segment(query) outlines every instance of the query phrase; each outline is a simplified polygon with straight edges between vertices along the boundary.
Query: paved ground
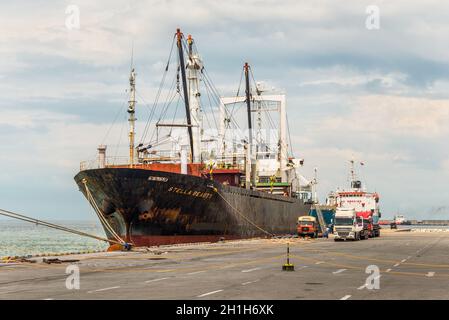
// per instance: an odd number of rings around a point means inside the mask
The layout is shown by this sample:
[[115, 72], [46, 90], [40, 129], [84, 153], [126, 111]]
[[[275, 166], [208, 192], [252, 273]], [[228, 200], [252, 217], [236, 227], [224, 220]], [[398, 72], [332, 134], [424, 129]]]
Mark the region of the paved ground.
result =
[[[381, 237], [357, 242], [335, 242], [331, 239], [306, 240], [294, 239], [265, 239], [161, 248], [152, 252], [121, 252], [59, 257], [61, 259], [81, 259], [75, 265], [80, 268], [80, 290], [66, 288], [66, 269], [69, 263], [50, 265], [41, 263], [0, 266], [0, 299], [449, 299], [449, 233], [390, 232], [386, 230]], [[286, 242], [290, 242], [291, 258], [296, 270], [292, 272], [281, 272], [281, 266], [285, 262]], [[366, 285], [369, 275], [365, 270], [369, 266], [379, 267], [380, 275], [373, 274]], [[380, 287], [376, 289], [377, 281]]]

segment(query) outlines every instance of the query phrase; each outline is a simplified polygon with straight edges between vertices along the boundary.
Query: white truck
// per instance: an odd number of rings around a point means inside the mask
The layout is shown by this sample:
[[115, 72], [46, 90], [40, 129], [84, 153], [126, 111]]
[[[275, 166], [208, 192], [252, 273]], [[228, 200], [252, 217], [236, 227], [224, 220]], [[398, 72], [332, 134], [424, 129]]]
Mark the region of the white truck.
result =
[[335, 213], [334, 234], [334, 241], [347, 240], [353, 240], [368, 239], [369, 235], [368, 224], [363, 222], [363, 217], [359, 216], [358, 218], [354, 208], [337, 208]]

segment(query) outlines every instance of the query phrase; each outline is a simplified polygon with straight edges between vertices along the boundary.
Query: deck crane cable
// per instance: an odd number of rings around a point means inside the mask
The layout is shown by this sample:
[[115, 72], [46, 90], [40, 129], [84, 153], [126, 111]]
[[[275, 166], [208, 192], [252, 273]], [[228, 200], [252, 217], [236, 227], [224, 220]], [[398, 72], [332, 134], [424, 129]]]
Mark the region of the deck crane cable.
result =
[[[240, 91], [242, 85], [243, 75], [243, 68], [242, 68], [238, 87], [234, 102], [232, 104], [232, 109], [230, 112], [227, 105], [224, 105], [225, 119], [222, 120], [225, 121], [229, 120], [229, 123], [225, 123], [224, 125], [224, 129], [223, 136], [222, 138], [225, 143], [228, 142], [231, 144], [233, 144], [235, 140], [236, 139], [232, 136], [229, 140], [226, 136], [226, 134], [229, 128], [230, 128], [230, 124], [233, 124], [236, 129], [240, 129], [240, 127], [234, 116], [234, 112], [238, 97], [239, 97]], [[207, 78], [207, 72], [206, 70], [205, 75]], [[223, 150], [224, 153], [227, 150]], [[221, 103], [221, 101], [218, 102]]]
[[[163, 103], [161, 113], [158, 119], [157, 119], [155, 128], [152, 130], [151, 135], [149, 139], [149, 141], [153, 141], [154, 138], [156, 140], [154, 141], [159, 141], [159, 127], [156, 125], [159, 123], [164, 119], [170, 105], [173, 101], [176, 96], [177, 92], [173, 90], [176, 86], [176, 77], [175, 77], [169, 90], [167, 93], [166, 97], [166, 101]], [[155, 137], [156, 134], [156, 139]]]
[[[175, 111], [173, 115], [172, 122], [170, 123], [174, 124], [175, 122], [176, 117], [179, 107], [179, 106], [181, 99], [181, 95], [178, 95], [178, 99], [176, 103], [176, 106]], [[171, 136], [173, 129], [173, 127], [171, 127], [169, 132], [168, 136]]]
[[[206, 104], [202, 103], [202, 105], [204, 105], [208, 106], [208, 109], [212, 115], [213, 122], [215, 126], [215, 128], [219, 128], [216, 117], [214, 112], [213, 103], [215, 103], [219, 104], [220, 102], [215, 99], [215, 102], [214, 99], [214, 94], [211, 88], [210, 89], [210, 85], [205, 78], [202, 78], [204, 83], [205, 83], [205, 87], [209, 104]], [[209, 128], [212, 128], [211, 122], [209, 119], [208, 112], [205, 111], [204, 114], [206, 119], [207, 125], [208, 123]], [[211, 98], [212, 95], [212, 100]]]
[[[241, 74], [238, 89], [235, 102], [232, 105], [232, 111], [228, 114], [230, 115], [230, 119], [234, 124], [235, 128], [240, 128], [234, 116], [234, 111], [240, 91], [241, 86], [243, 77], [243, 69], [242, 67]], [[213, 92], [218, 99], [217, 102], [220, 103], [220, 96], [216, 87], [210, 77], [207, 71], [207, 69], [204, 69], [204, 78], [207, 82], [211, 88]], [[225, 134], [227, 129], [225, 125]], [[225, 108], [227, 108], [226, 105]], [[241, 108], [241, 103], [240, 106]]]
[[213, 187], [212, 188], [213, 190], [240, 216], [246, 221], [250, 224], [264, 233], [272, 237], [275, 235], [266, 230], [262, 228], [256, 224], [247, 217], [236, 208], [219, 192], [217, 188]]
[[[211, 96], [216, 98], [216, 103], [217, 101], [219, 105], [219, 95], [217, 91], [215, 90], [214, 92], [214, 88], [209, 80], [206, 76], [206, 68], [203, 66], [200, 71], [199, 75], [200, 77], [200, 82], [201, 80], [205, 84], [204, 88], [205, 87], [209, 102], [209, 106], [211, 110], [212, 115], [216, 128], [218, 128], [218, 127], [215, 115], [213, 111], [212, 102], [211, 104], [210, 94]], [[209, 128], [212, 128], [207, 112], [204, 112], [204, 115]], [[199, 52], [195, 40], [193, 43], [193, 47], [195, 52]], [[186, 43], [184, 47], [187, 53], [188, 51], [189, 53]], [[208, 106], [202, 102], [204, 101], [201, 101], [201, 106]], [[190, 56], [189, 59], [190, 61]], [[201, 95], [200, 98], [201, 100]]]
[[[269, 112], [267, 112], [267, 118], [268, 122], [271, 127], [271, 129], [275, 129], [277, 127], [274, 124], [274, 122]], [[254, 76], [251, 67], [250, 69], [250, 73], [255, 87], [257, 88], [257, 83]], [[268, 102], [263, 100], [261, 101], [267, 109], [269, 109], [269, 107], [267, 103]]]
[[[206, 92], [209, 104], [200, 103], [202, 104], [200, 105], [207, 106], [208, 106], [211, 112], [214, 123], [216, 128], [218, 128], [218, 126], [215, 115], [212, 105], [211, 94], [213, 95], [213, 93], [211, 89], [209, 88], [207, 80], [203, 77], [201, 77], [205, 85]], [[208, 123], [209, 128], [212, 128], [211, 123], [208, 116], [208, 112], [206, 110], [204, 113], [206, 119], [207, 125]]]
[[[225, 104], [225, 111], [227, 115], [229, 115], [230, 119], [228, 120], [234, 124], [235, 128], [240, 129], [239, 125], [234, 116], [234, 112], [238, 97], [239, 97], [240, 91], [242, 85], [243, 75], [243, 67], [241, 71], [240, 79], [237, 92], [235, 96], [235, 100], [232, 104], [232, 108], [231, 112], [226, 112], [227, 111], [227, 107]], [[226, 133], [228, 128], [229, 127], [225, 125], [224, 134], [224, 140], [226, 140]], [[231, 138], [231, 141], [235, 140]]]
[[289, 119], [287, 116], [287, 124], [288, 138], [288, 142], [290, 146], [290, 149], [291, 155], [294, 159], [295, 158], [293, 150], [292, 140], [291, 137], [289, 121]]
[[169, 54], [164, 73], [159, 86], [155, 99], [154, 103], [149, 115], [142, 134], [140, 143], [143, 143], [147, 136], [150, 125], [155, 113], [155, 110], [157, 106], [162, 90], [163, 87], [165, 83], [166, 76], [168, 72], [171, 59], [173, 51], [175, 40], [175, 36], [174, 34]]
[[121, 142], [123, 135], [123, 131], [126, 123], [126, 119], [127, 115], [125, 113], [124, 116], [124, 121], [122, 121], [122, 124], [119, 137], [118, 136], [118, 141], [116, 146], [115, 147], [115, 153], [113, 159], [114, 163], [117, 159], [117, 157]]
[[[293, 151], [291, 143], [291, 138], [289, 125], [288, 118], [287, 116], [287, 121], [288, 139], [287, 143], [290, 144], [291, 154], [293, 157]], [[267, 117], [269, 124], [270, 126], [271, 124], [271, 128], [276, 128], [276, 126], [274, 124], [274, 122], [270, 114], [271, 113], [267, 113]], [[287, 159], [289, 156], [288, 151], [289, 150], [285, 149], [285, 153], [284, 155]], [[253, 75], [252, 70], [250, 70], [252, 78], [255, 84], [255, 79]], [[267, 103], [264, 101], [263, 100], [263, 104], [265, 104], [265, 107], [269, 108], [268, 107]]]
[[84, 236], [103, 241], [110, 243], [119, 244], [121, 245], [122, 243], [109, 239], [93, 235], [80, 231], [51, 223], [26, 216], [25, 215], [2, 209], [0, 209], [0, 215], [20, 220], [27, 222], [33, 223], [33, 224], [45, 226], [50, 228], [71, 233], [82, 236]]
[[88, 201], [89, 201], [98, 217], [104, 226], [110, 233], [119, 243], [124, 244], [126, 243], [114, 230], [104, 216], [104, 215], [101, 211], [92, 195], [87, 185], [87, 180], [83, 178], [82, 183], [84, 184]]
[[175, 90], [174, 92], [175, 80], [170, 90], [167, 94], [167, 100], [164, 106], [163, 111], [160, 116], [157, 122], [158, 123], [165, 118], [168, 111], [169, 107], [174, 100], [175, 98], [178, 94]]
[[[111, 130], [115, 124], [120, 114], [123, 110], [123, 108], [125, 105], [127, 101], [124, 101], [119, 107], [112, 123], [111, 124], [104, 137], [102, 140], [101, 145], [103, 145], [108, 137], [110, 133]], [[128, 100], [127, 98], [126, 100]]]
[[[274, 122], [269, 112], [267, 112], [267, 121], [269, 126], [271, 126], [271, 129], [275, 129], [276, 127], [274, 124]], [[255, 86], [257, 85], [253, 74], [252, 69], [250, 69], [250, 73]], [[262, 104], [268, 109], [269, 106], [268, 105], [266, 101], [262, 101]], [[288, 150], [285, 150], [285, 153], [287, 154], [283, 155], [287, 158], [289, 157], [288, 152]], [[287, 128], [289, 131], [288, 122], [288, 116], [287, 119]], [[290, 137], [290, 132], [289, 134], [289, 139]], [[291, 145], [290, 146], [291, 148]], [[293, 155], [293, 152], [292, 153]]]
[[[119, 107], [113, 121], [110, 126], [102, 140], [100, 144], [101, 145], [103, 145], [108, 137], [118, 118], [120, 114], [123, 110], [124, 105], [127, 103], [128, 99], [126, 99]], [[96, 155], [97, 157], [97, 153], [93, 154], [92, 155], [92, 156], [87, 159], [91, 159], [95, 158]]]
[[[201, 71], [201, 79], [204, 82], [206, 90], [209, 103], [210, 110], [216, 127], [217, 129], [219, 126], [213, 109], [213, 104], [216, 104], [216, 106], [219, 106], [221, 102], [220, 100], [220, 96], [212, 81], [207, 75], [207, 70], [204, 66]], [[207, 118], [207, 114], [206, 112], [206, 116]]]
[[235, 100], [232, 106], [232, 110], [230, 114], [231, 119], [229, 120], [233, 121], [236, 128], [240, 129], [239, 125], [234, 116], [242, 106], [242, 103], [239, 103], [240, 106], [238, 107], [237, 111], [235, 111], [235, 107], [237, 103], [237, 100], [239, 96], [241, 87], [242, 87], [243, 73], [244, 75], [243, 69], [242, 67], [241, 75], [237, 92], [235, 98]]
[[[178, 64], [177, 71], [174, 77], [171, 85], [166, 95], [165, 101], [162, 106], [162, 111], [156, 123], [160, 123], [161, 120], [165, 119], [165, 117], [169, 108], [169, 107], [177, 95], [179, 95], [182, 99], [182, 95], [181, 93], [177, 88], [179, 81], [179, 56], [178, 58]], [[156, 127], [152, 132], [150, 139], [151, 140], [153, 140], [155, 133], [157, 138], [158, 134], [159, 129], [156, 125]]]

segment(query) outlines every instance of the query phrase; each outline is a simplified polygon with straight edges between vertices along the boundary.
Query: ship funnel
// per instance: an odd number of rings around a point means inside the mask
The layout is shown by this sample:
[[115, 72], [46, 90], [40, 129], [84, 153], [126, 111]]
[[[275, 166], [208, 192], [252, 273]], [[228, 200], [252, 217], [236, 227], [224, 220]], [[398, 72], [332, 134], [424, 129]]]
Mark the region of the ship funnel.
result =
[[105, 168], [106, 164], [106, 152], [107, 146], [105, 145], [99, 145], [97, 149], [98, 151], [98, 158], [99, 168]]

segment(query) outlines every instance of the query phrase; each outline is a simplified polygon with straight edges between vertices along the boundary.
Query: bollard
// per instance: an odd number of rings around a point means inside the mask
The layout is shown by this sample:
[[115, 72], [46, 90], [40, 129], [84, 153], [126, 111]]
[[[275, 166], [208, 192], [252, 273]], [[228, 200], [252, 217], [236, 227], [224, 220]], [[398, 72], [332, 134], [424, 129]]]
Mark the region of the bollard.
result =
[[282, 270], [285, 271], [294, 271], [294, 265], [290, 263], [289, 256], [290, 252], [289, 248], [289, 244], [287, 241], [287, 263], [282, 266]]

